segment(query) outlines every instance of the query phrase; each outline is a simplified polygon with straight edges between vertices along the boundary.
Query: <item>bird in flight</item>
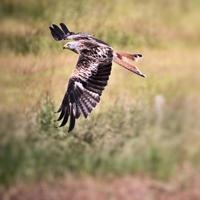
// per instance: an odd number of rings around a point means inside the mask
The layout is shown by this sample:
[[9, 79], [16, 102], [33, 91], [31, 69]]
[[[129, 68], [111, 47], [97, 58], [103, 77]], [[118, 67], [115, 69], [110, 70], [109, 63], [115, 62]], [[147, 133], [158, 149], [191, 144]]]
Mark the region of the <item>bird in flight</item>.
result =
[[54, 24], [49, 27], [51, 33], [53, 37], [56, 41], [66, 40], [68, 41], [63, 47], [63, 49], [68, 49], [74, 52], [79, 55], [79, 57], [75, 69], [70, 78], [68, 84], [66, 92], [62, 101], [61, 105], [58, 110], [60, 114], [58, 120], [58, 121], [62, 120], [60, 127], [65, 125], [69, 120], [69, 126], [68, 133], [75, 127], [75, 120], [79, 118], [82, 114], [86, 118], [93, 109], [97, 105], [100, 100], [101, 95], [108, 81], [110, 76], [112, 63], [113, 61], [119, 65], [132, 72], [142, 77], [146, 77], [137, 67], [133, 65], [130, 61], [136, 61], [143, 56], [140, 54], [134, 54], [114, 51], [112, 47], [106, 43], [98, 39], [91, 35], [84, 33], [75, 33], [70, 31], [64, 23], [60, 23], [60, 27]]

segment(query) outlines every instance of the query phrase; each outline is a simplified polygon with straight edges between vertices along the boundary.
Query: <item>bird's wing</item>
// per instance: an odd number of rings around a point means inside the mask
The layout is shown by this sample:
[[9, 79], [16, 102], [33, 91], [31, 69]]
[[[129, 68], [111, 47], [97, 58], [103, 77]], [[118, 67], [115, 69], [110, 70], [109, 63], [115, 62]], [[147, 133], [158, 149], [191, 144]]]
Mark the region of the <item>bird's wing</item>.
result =
[[91, 36], [92, 38], [92, 36], [86, 33], [76, 33], [69, 31], [69, 30], [65, 24], [64, 23], [60, 23], [60, 27], [55, 24], [52, 24], [49, 28], [52, 35], [55, 40], [58, 41], [69, 39], [77, 40], [84, 39], [90, 39]]
[[73, 34], [74, 33], [70, 32], [66, 25], [64, 23], [60, 23], [60, 27], [56, 26], [58, 25], [52, 24], [49, 28], [51, 33], [54, 39], [58, 41], [67, 39], [68, 36]]
[[51, 33], [53, 37], [56, 41], [66, 40], [70, 39], [75, 40], [92, 40], [105, 45], [109, 45], [107, 43], [103, 42], [103, 41], [96, 38], [89, 34], [85, 33], [76, 33], [69, 31], [69, 30], [65, 24], [64, 23], [60, 23], [60, 27], [54, 24], [52, 24], [49, 28]]
[[80, 55], [79, 59], [77, 63], [76, 68], [69, 80], [68, 87], [64, 97], [61, 105], [58, 111], [60, 114], [58, 120], [63, 120], [60, 126], [64, 126], [69, 120], [69, 128], [68, 133], [74, 128], [75, 124], [75, 120], [79, 118], [82, 114], [86, 119], [89, 113], [90, 113], [100, 100], [100, 95], [101, 97], [102, 92], [107, 84], [111, 71], [112, 61], [104, 62], [98, 62], [97, 60]]

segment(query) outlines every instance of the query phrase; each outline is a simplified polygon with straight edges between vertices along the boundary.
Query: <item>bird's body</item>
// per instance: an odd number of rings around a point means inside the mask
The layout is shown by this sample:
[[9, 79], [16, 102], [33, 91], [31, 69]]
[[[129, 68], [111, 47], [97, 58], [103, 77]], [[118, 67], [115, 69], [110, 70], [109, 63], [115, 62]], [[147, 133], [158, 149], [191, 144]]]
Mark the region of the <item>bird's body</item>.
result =
[[52, 36], [56, 40], [71, 40], [65, 44], [63, 48], [69, 49], [78, 54], [79, 54], [78, 63], [77, 61], [76, 67], [70, 79], [69, 80], [68, 87], [60, 107], [58, 111], [60, 114], [58, 120], [62, 120], [61, 126], [65, 125], [69, 119], [69, 132], [73, 129], [75, 125], [75, 120], [79, 118], [82, 114], [86, 119], [88, 115], [97, 104], [100, 100], [102, 92], [107, 84], [111, 71], [112, 63], [113, 61], [117, 63], [127, 69], [139, 75], [144, 77], [144, 73], [143, 75], [138, 68], [130, 64], [126, 59], [135, 60], [141, 56], [141, 54], [131, 54], [115, 52], [109, 45], [102, 41], [90, 35], [83, 33], [74, 33], [69, 31], [65, 24], [61, 23], [61, 29], [56, 25], [52, 25], [50, 28]]

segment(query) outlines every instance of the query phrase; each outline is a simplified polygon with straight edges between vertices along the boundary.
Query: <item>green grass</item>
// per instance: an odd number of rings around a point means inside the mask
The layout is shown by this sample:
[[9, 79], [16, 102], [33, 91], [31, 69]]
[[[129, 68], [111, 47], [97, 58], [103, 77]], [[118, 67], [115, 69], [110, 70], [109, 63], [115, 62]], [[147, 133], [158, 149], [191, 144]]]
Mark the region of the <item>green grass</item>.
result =
[[[1, 2], [0, 13], [1, 20], [0, 57], [0, 164], [0, 185], [7, 186], [21, 182], [43, 180], [47, 180], [65, 176], [66, 174], [104, 176], [114, 176], [139, 173], [165, 180], [175, 177], [182, 169], [184, 163], [190, 163], [195, 170], [199, 170], [199, 152], [200, 143], [199, 133], [200, 103], [199, 92], [200, 88], [199, 75], [199, 51], [200, 38], [199, 9], [200, 5], [198, 1], [165, 0], [159, 1], [133, 1], [129, 0], [125, 3], [121, 1], [84, 1], [62, 0], [58, 2], [43, 0], [38, 3], [32, 0], [26, 1], [22, 0], [18, 1], [5, 0]], [[58, 124], [56, 120], [57, 116], [54, 111], [57, 109], [66, 88], [66, 82], [78, 58], [72, 52], [62, 51], [62, 44], [53, 41], [48, 29], [49, 24], [65, 22], [72, 31], [84, 31], [93, 34], [111, 44], [115, 49], [133, 52], [141, 52], [144, 56], [144, 60], [138, 64], [147, 75], [148, 79], [141, 79], [114, 65], [108, 86], [103, 94], [101, 102], [87, 120], [79, 119], [73, 133], [67, 134], [67, 127], [57, 128]]]
[[[28, 181], [33, 180], [50, 179], [68, 174], [91, 175], [99, 176], [131, 174], [138, 173], [145, 173], [152, 177], [166, 180], [176, 173], [179, 166], [186, 160], [190, 159], [187, 154], [183, 155], [186, 146], [182, 145], [189, 124], [185, 127], [181, 126], [185, 123], [185, 116], [188, 114], [183, 105], [179, 106], [174, 114], [173, 108], [170, 106], [162, 121], [158, 125], [156, 111], [152, 109], [153, 105], [150, 103], [131, 103], [128, 107], [124, 106], [120, 100], [115, 103], [115, 106], [111, 106], [94, 115], [87, 121], [83, 120], [79, 121], [75, 130], [68, 135], [67, 128], [57, 128], [58, 124], [56, 120], [54, 104], [50, 98], [46, 97], [42, 103], [40, 111], [34, 114], [33, 111], [27, 115], [26, 123], [22, 134], [10, 133], [6, 130], [1, 133], [1, 145], [0, 161], [1, 165], [0, 172], [0, 183], [4, 185], [9, 185], [22, 180]], [[10, 131], [15, 131], [16, 127], [12, 127]], [[35, 117], [35, 119], [29, 118], [30, 115]]]

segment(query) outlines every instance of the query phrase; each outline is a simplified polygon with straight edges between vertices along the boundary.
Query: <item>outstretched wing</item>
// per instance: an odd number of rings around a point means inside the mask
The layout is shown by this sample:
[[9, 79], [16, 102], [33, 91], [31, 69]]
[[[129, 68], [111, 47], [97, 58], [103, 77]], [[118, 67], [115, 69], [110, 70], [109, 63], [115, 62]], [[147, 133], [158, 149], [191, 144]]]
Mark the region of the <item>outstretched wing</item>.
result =
[[68, 36], [74, 34], [73, 32], [70, 32], [66, 25], [64, 23], [60, 23], [60, 27], [61, 27], [60, 29], [57, 25], [53, 24], [51, 24], [53, 25], [49, 27], [51, 33], [54, 39], [58, 41], [67, 39]]
[[52, 35], [55, 40], [58, 41], [69, 39], [75, 40], [79, 40], [83, 39], [88, 40], [93, 40], [99, 43], [106, 45], [108, 45], [108, 44], [94, 37], [93, 36], [86, 33], [76, 33], [69, 31], [69, 30], [65, 24], [64, 23], [60, 23], [60, 27], [54, 24], [52, 24], [49, 28]]
[[60, 126], [64, 126], [69, 120], [69, 128], [68, 133], [74, 128], [75, 124], [75, 120], [79, 118], [82, 114], [86, 118], [100, 100], [100, 95], [101, 97], [102, 92], [107, 84], [111, 71], [112, 61], [106, 62], [99, 62], [94, 59], [86, 57], [80, 55], [75, 71], [69, 80], [68, 87], [64, 97], [61, 105], [58, 111], [60, 114], [58, 120], [63, 120]]

